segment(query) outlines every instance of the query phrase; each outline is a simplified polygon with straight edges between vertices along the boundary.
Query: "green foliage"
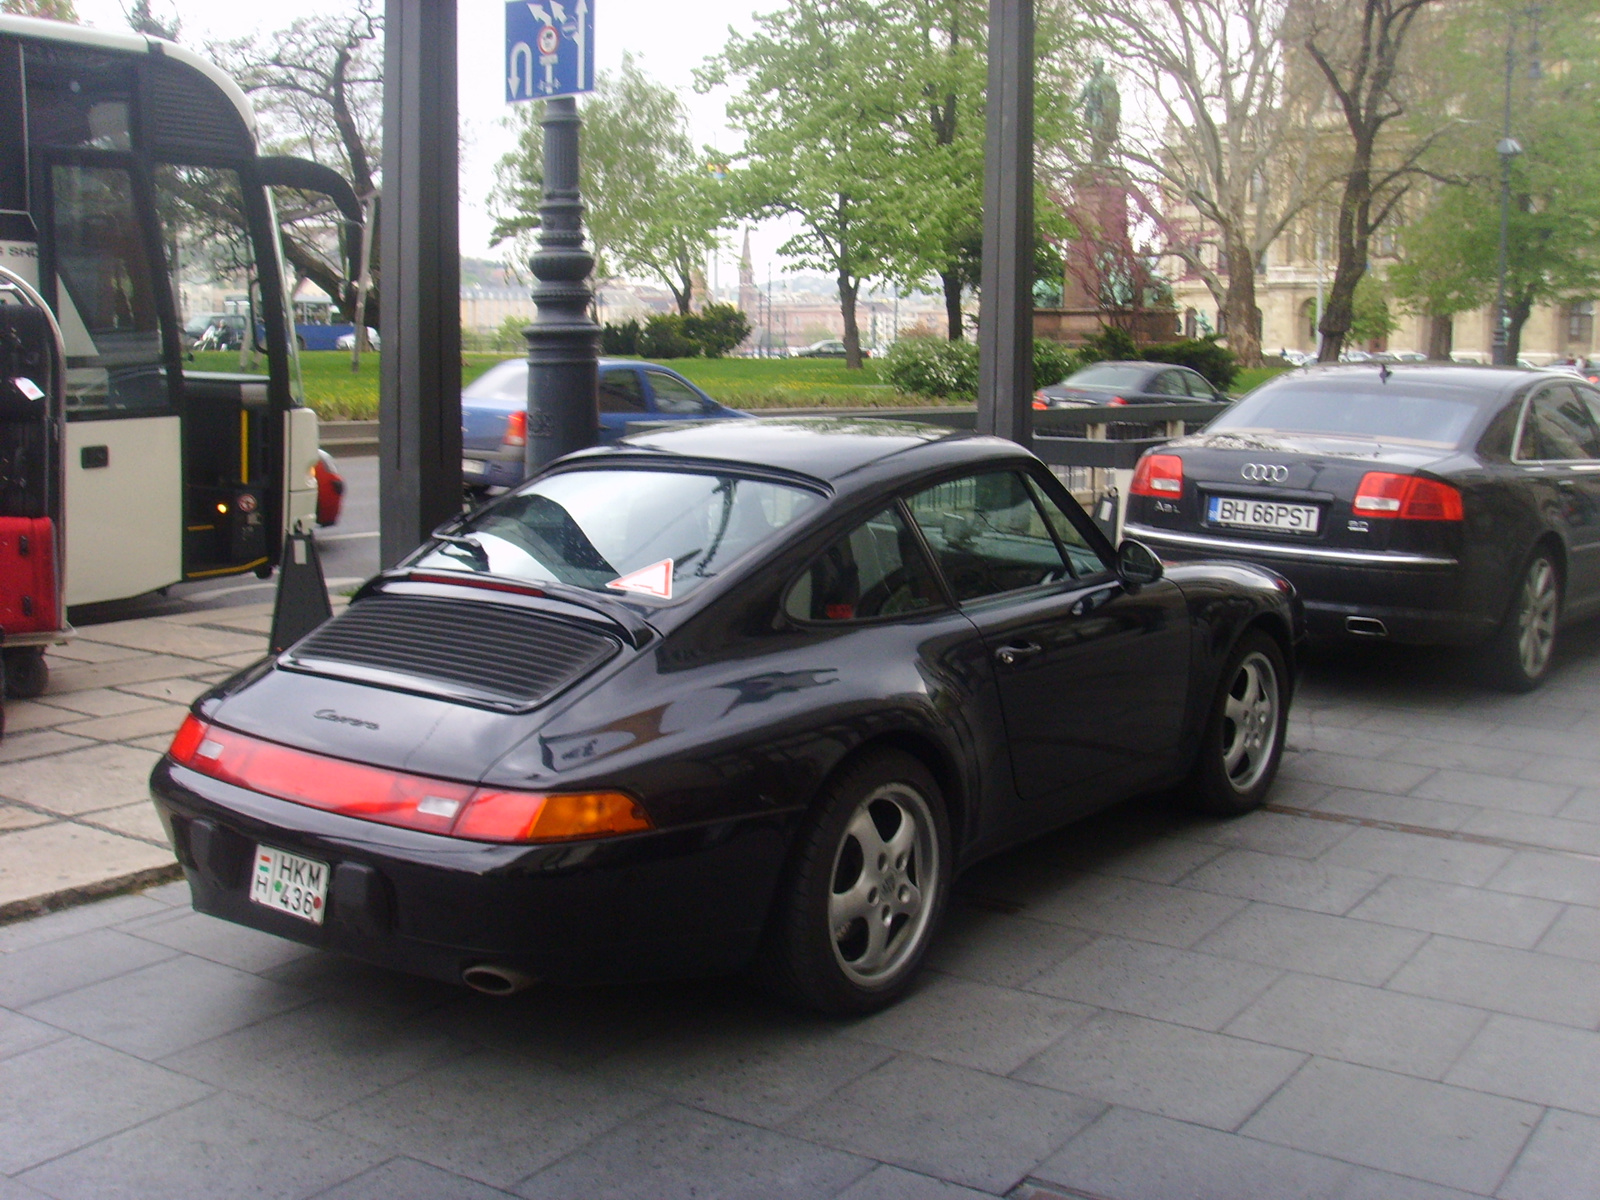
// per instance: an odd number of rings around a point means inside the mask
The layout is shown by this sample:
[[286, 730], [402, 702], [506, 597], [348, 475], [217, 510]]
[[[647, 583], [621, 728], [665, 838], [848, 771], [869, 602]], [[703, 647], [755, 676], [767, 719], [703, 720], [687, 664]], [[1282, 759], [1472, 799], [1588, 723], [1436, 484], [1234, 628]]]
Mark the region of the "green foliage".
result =
[[672, 359], [694, 357], [700, 354], [701, 348], [700, 343], [692, 337], [687, 327], [688, 318], [679, 313], [652, 316], [646, 321], [639, 339], [639, 352], [641, 356], [653, 359]]
[[898, 390], [934, 397], [970, 400], [976, 396], [978, 377], [978, 348], [974, 343], [950, 341], [942, 338], [903, 337], [892, 345], [884, 360], [883, 372], [888, 381]]
[[1131, 335], [1119, 327], [1102, 325], [1098, 333], [1091, 335], [1077, 352], [1077, 358], [1080, 365], [1101, 361], [1135, 361], [1142, 357]]
[[1035, 387], [1042, 387], [1058, 382], [1082, 364], [1077, 352], [1063, 343], [1045, 338], [1036, 338], [1033, 343], [1033, 376]]
[[1371, 342], [1383, 339], [1398, 328], [1398, 321], [1391, 311], [1385, 292], [1385, 282], [1369, 270], [1358, 283], [1354, 297], [1352, 319], [1347, 338], [1355, 342]]
[[701, 353], [708, 358], [720, 358], [743, 342], [751, 332], [750, 322], [741, 310], [729, 304], [710, 304], [700, 311], [683, 318], [684, 334], [699, 345]]
[[621, 357], [638, 357], [641, 353], [640, 345], [642, 330], [637, 320], [631, 319], [621, 323], [607, 323], [602, 327], [601, 338], [601, 353], [606, 356]]

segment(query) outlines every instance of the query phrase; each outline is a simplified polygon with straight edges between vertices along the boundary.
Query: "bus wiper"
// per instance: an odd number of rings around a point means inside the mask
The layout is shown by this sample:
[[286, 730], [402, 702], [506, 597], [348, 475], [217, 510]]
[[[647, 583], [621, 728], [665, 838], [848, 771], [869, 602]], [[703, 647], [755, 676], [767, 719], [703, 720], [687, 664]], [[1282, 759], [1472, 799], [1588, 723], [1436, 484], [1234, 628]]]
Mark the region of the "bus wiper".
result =
[[462, 536], [435, 532], [432, 536], [435, 540], [446, 544], [443, 552], [447, 552], [451, 549], [456, 549], [464, 552], [466, 556], [486, 571], [490, 569], [490, 558], [483, 546], [470, 536]]

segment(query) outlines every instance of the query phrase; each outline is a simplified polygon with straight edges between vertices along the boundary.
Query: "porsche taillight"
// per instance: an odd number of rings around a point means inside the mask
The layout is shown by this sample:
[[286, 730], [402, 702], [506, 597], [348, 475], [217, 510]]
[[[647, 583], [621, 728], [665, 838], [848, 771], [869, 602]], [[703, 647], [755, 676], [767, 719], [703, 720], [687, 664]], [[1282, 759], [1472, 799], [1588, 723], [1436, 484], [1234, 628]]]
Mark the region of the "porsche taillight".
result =
[[1130, 495], [1171, 498], [1181, 495], [1183, 488], [1183, 461], [1179, 456], [1168, 454], [1146, 454], [1138, 462], [1130, 488]]
[[1459, 521], [1464, 517], [1461, 492], [1450, 484], [1416, 475], [1381, 472], [1367, 472], [1361, 480], [1352, 503], [1352, 514], [1361, 517], [1418, 520]]
[[508, 447], [526, 446], [527, 440], [527, 413], [525, 409], [513, 411], [509, 414], [504, 435], [502, 441], [502, 445]]
[[635, 799], [621, 792], [543, 793], [488, 787], [396, 771], [293, 748], [208, 724], [191, 714], [176, 735], [168, 754], [180, 765], [215, 779], [302, 805], [374, 822], [477, 841], [538, 843], [576, 840], [653, 829], [653, 824]]

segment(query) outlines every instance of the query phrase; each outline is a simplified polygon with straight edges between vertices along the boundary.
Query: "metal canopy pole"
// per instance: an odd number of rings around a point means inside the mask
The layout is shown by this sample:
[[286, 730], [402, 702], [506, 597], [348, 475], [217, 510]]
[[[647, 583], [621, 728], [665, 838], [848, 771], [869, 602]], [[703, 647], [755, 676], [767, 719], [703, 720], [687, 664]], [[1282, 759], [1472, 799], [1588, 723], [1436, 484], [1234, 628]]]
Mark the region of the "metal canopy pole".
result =
[[588, 313], [592, 294], [587, 281], [595, 260], [583, 244], [579, 167], [580, 119], [573, 96], [548, 99], [543, 120], [544, 149], [543, 168], [544, 195], [540, 208], [540, 245], [529, 263], [537, 282], [533, 292], [537, 315], [524, 333], [528, 347], [528, 416], [525, 461], [529, 477], [561, 455], [595, 445], [598, 435], [598, 359], [601, 331]]
[[380, 462], [380, 562], [390, 567], [461, 509], [460, 350], [456, 0], [385, 0], [384, 188], [380, 208], [381, 287]]
[[982, 263], [980, 284], [978, 430], [1030, 446], [1032, 421], [1032, 307], [1034, 19], [1033, 0], [990, 0], [988, 23], [988, 69]]

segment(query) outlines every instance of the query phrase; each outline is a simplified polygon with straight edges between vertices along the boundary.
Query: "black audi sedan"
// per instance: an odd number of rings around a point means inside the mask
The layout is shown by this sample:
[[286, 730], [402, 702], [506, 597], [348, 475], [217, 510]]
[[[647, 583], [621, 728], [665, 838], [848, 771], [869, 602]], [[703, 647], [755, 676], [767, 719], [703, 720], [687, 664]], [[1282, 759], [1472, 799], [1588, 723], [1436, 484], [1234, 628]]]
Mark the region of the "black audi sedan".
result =
[[1127, 530], [1169, 559], [1231, 557], [1267, 565], [1291, 579], [1305, 602], [1309, 634], [1477, 647], [1491, 680], [1511, 690], [1529, 690], [1546, 677], [1560, 622], [1593, 613], [1600, 602], [1600, 391], [1570, 373], [1470, 366], [1397, 364], [1312, 367], [1269, 381], [1201, 432], [1146, 452], [1130, 486]]
[[1101, 405], [1168, 404], [1192, 401], [1226, 403], [1229, 399], [1194, 369], [1170, 363], [1109, 361], [1087, 365], [1057, 383], [1038, 389], [1034, 396], [1034, 409], [1062, 408]]
[[200, 698], [152, 777], [152, 789], [199, 910], [303, 942], [496, 993], [529, 984], [733, 972], [752, 965], [780, 993], [828, 1013], [871, 1011], [901, 994], [921, 961], [957, 873], [979, 859], [1131, 794], [1177, 784], [1197, 808], [1235, 814], [1263, 801], [1282, 752], [1300, 616], [1284, 579], [1248, 564], [1194, 564], [1168, 569], [1134, 541], [1114, 550], [1047, 468], [1012, 442], [890, 420], [754, 419], [657, 430], [560, 460], [535, 479], [449, 526], [287, 652], [249, 668]]

